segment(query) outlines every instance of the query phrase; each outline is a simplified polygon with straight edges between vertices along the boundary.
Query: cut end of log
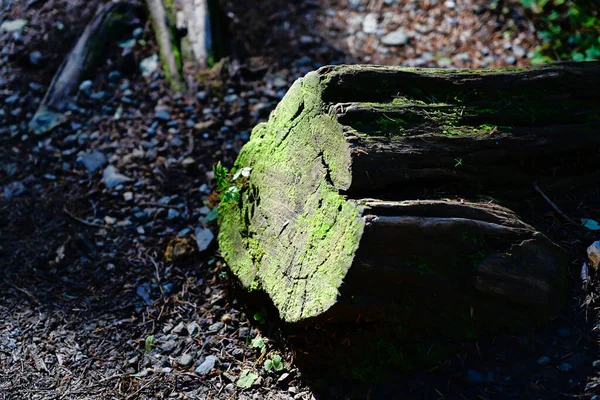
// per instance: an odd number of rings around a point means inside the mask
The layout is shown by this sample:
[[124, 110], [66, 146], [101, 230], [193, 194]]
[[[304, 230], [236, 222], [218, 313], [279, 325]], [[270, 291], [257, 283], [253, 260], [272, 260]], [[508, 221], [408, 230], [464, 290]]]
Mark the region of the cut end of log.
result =
[[351, 264], [361, 236], [364, 223], [360, 216], [360, 208], [340, 194], [338, 190], [349, 186], [349, 149], [342, 132], [334, 118], [324, 113], [325, 106], [320, 99], [320, 82], [317, 73], [312, 73], [294, 84], [272, 115], [269, 122], [258, 126], [253, 132], [251, 142], [244, 148], [235, 165], [238, 169], [251, 165], [250, 182], [240, 203], [223, 203], [219, 208], [221, 229], [219, 238], [221, 251], [233, 271], [247, 288], [258, 285], [269, 294], [284, 320], [297, 321], [321, 314], [336, 302], [339, 288]]
[[[595, 144], [600, 144], [599, 104], [593, 89], [599, 82], [599, 63], [575, 64], [568, 63], [524, 70], [456, 71], [367, 66], [324, 67], [296, 81], [267, 122], [257, 126], [235, 162], [234, 170], [253, 169], [238, 201], [224, 201], [219, 207], [220, 247], [227, 264], [248, 290], [259, 288], [269, 295], [284, 321], [296, 322], [319, 316], [328, 320], [366, 318], [393, 320], [421, 318], [429, 312], [433, 321], [441, 313], [451, 320], [464, 320], [476, 325], [511, 326], [527, 324], [557, 312], [567, 288], [565, 256], [560, 249], [511, 210], [478, 199], [495, 196], [516, 202], [532, 191], [532, 183], [557, 183], [595, 162]], [[495, 312], [503, 312], [506, 318], [497, 318]]]

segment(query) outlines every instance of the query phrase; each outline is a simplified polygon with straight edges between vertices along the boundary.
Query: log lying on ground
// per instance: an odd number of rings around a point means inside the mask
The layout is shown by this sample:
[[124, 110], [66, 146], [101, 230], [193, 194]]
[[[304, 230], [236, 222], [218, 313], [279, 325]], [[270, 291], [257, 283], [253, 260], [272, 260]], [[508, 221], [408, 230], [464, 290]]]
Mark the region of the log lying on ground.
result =
[[42, 134], [51, 130], [65, 121], [67, 112], [79, 85], [82, 80], [99, 63], [106, 51], [108, 44], [120, 37], [131, 28], [130, 23], [141, 15], [141, 8], [131, 3], [123, 2], [111, 2], [100, 9], [92, 21], [87, 25], [85, 30], [55, 75], [36, 113], [29, 124], [30, 130], [36, 134]]
[[245, 288], [264, 290], [272, 300], [284, 321], [297, 322], [317, 318], [336, 321], [363, 319], [397, 321], [417, 325], [444, 324], [463, 333], [480, 328], [491, 329], [531, 325], [558, 311], [567, 290], [565, 254], [556, 244], [501, 204], [517, 204], [534, 191], [534, 183], [548, 190], [562, 190], [573, 185], [573, 177], [586, 176], [588, 186], [600, 183], [597, 154], [600, 143], [600, 101], [596, 92], [600, 82], [600, 63], [564, 63], [526, 70], [481, 71], [471, 70], [429, 70], [368, 66], [325, 67], [296, 81], [267, 122], [257, 126], [238, 157], [233, 171], [252, 167], [249, 179], [243, 183], [239, 201], [223, 201], [219, 208], [220, 247], [225, 260]]

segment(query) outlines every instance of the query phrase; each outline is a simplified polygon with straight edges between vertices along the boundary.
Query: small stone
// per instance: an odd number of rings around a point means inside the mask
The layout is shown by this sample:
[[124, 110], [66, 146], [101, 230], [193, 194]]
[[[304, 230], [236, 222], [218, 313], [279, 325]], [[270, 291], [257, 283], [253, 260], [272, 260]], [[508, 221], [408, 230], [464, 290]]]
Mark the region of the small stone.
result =
[[249, 336], [249, 331], [250, 331], [248, 327], [242, 327], [239, 329], [238, 336], [243, 339], [244, 339]]
[[180, 213], [177, 210], [173, 209], [169, 209], [168, 212], [167, 218], [168, 220], [172, 220], [178, 217], [179, 217]]
[[239, 360], [243, 359], [244, 354], [244, 350], [239, 348], [237, 348], [232, 351], [232, 353], [233, 357]]
[[155, 118], [159, 120], [165, 121], [169, 121], [171, 120], [171, 116], [168, 108], [159, 106], [155, 108]]
[[204, 362], [203, 362], [196, 368], [195, 373], [199, 375], [205, 375], [209, 373], [214, 367], [217, 359], [215, 356], [210, 355], [205, 358]]
[[288, 388], [288, 392], [292, 394], [296, 394], [298, 391], [298, 390], [295, 386], [291, 386]]
[[370, 13], [365, 16], [365, 17], [362, 24], [363, 33], [364, 32], [368, 34], [376, 33], [378, 28], [378, 15], [375, 13]]
[[527, 55], [527, 51], [523, 47], [519, 45], [514, 45], [512, 51], [513, 49], [513, 54], [518, 58], [522, 58], [526, 56]]
[[139, 361], [139, 357], [137, 355], [127, 360], [127, 364], [130, 365], [137, 365]]
[[381, 43], [387, 46], [397, 46], [404, 45], [408, 43], [409, 39], [408, 35], [400, 28], [395, 31], [391, 32], [387, 34], [381, 38]]
[[17, 181], [4, 185], [2, 192], [3, 195], [6, 200], [9, 200], [20, 195], [25, 191], [25, 187], [21, 182]]
[[468, 370], [467, 373], [467, 378], [466, 378], [468, 382], [476, 384], [480, 384], [484, 383], [485, 379], [485, 376], [481, 373], [474, 370]]
[[563, 362], [557, 367], [559, 371], [564, 372], [570, 372], [573, 368], [570, 364]]
[[512, 65], [516, 64], [516, 57], [511, 55], [510, 55], [506, 57], [505, 56], [505, 60], [508, 65]]
[[178, 361], [178, 364], [183, 367], [188, 367], [192, 365], [193, 361], [193, 357], [189, 354], [186, 353], [181, 356]]
[[77, 162], [83, 164], [86, 169], [90, 172], [94, 172], [99, 169], [103, 167], [107, 162], [105, 155], [101, 152], [97, 150], [92, 151], [84, 154], [77, 158]]
[[600, 360], [597, 360], [592, 363], [593, 368], [598, 369], [600, 369]]
[[211, 332], [216, 332], [223, 328], [224, 324], [221, 322], [216, 322], [208, 327], [208, 331]]
[[451, 65], [452, 65], [452, 61], [450, 58], [444, 57], [440, 57], [436, 62], [438, 66], [443, 68], [448, 67]]
[[114, 166], [110, 165], [105, 168], [103, 172], [103, 176], [104, 182], [106, 187], [110, 189], [115, 187], [123, 183], [131, 181], [132, 179], [124, 175], [120, 174]]
[[128, 191], [123, 193], [123, 197], [125, 201], [129, 201], [133, 200], [133, 193]]
[[286, 372], [287, 373], [283, 373], [277, 380], [278, 383], [282, 383], [286, 381], [290, 376], [290, 374]]
[[143, 35], [144, 31], [145, 30], [141, 27], [137, 27], [132, 33], [132, 37], [135, 39], [139, 39]]
[[199, 253], [206, 250], [214, 238], [214, 235], [210, 229], [206, 228], [195, 228], [195, 235]]
[[29, 54], [29, 60], [32, 65], [37, 66], [41, 64], [43, 57], [40, 51], [34, 51], [30, 53]]
[[84, 92], [89, 91], [93, 84], [94, 83], [90, 80], [84, 80], [79, 86], [79, 90]]
[[226, 95], [223, 99], [225, 102], [230, 103], [234, 102], [238, 100], [238, 96], [235, 94], [228, 94], [230, 95]]
[[567, 328], [560, 328], [556, 331], [559, 337], [564, 338], [568, 337], [570, 334], [570, 330]]
[[5, 20], [0, 26], [0, 31], [11, 32], [16, 32], [22, 30], [27, 24], [27, 20], [21, 19], [18, 19], [14, 20]]
[[536, 362], [537, 362], [538, 365], [542, 366], [546, 366], [550, 365], [551, 361], [549, 357], [545, 356], [542, 356], [538, 358]]
[[157, 55], [153, 53], [153, 55], [145, 59], [140, 62], [140, 69], [142, 72], [142, 76], [147, 77], [149, 77], [158, 67], [159, 60]]
[[226, 392], [231, 395], [237, 390], [235, 384], [231, 383], [230, 383], [225, 386], [225, 392]]
[[167, 353], [169, 353], [176, 349], [178, 344], [177, 341], [173, 340], [169, 340], [165, 342], [163, 342], [160, 346], [161, 350]]
[[110, 226], [110, 225], [114, 225], [116, 223], [116, 219], [112, 217], [108, 216], [105, 216], [104, 219], [105, 223]]
[[122, 74], [118, 71], [111, 71], [108, 75], [108, 79], [109, 81], [115, 83], [122, 79]]
[[183, 334], [187, 334], [187, 329], [185, 324], [182, 323], [184, 322], [181, 322], [173, 328], [172, 332], [179, 335]]
[[592, 245], [587, 248], [587, 253], [589, 264], [594, 270], [598, 270], [598, 269], [600, 265], [600, 241], [595, 241]]
[[445, 1], [444, 5], [448, 8], [450, 9], [454, 9], [456, 7], [456, 3], [454, 1], [448, 0], [449, 1]]
[[200, 329], [199, 325], [195, 322], [193, 321], [188, 324], [186, 328], [188, 332], [189, 335], [194, 335], [198, 333]]

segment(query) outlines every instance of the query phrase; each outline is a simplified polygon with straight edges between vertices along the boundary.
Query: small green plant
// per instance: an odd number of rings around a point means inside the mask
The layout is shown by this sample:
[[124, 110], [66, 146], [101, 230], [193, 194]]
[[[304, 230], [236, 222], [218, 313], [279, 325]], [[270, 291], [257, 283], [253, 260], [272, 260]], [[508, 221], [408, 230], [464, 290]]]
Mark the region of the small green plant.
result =
[[219, 162], [213, 167], [213, 171], [216, 183], [216, 192], [221, 195], [221, 200], [224, 202], [235, 201], [239, 201], [242, 189], [247, 183], [251, 170], [252, 169], [247, 167], [239, 169], [232, 177], [230, 171]]
[[236, 384], [239, 388], [246, 389], [250, 388], [254, 383], [258, 377], [258, 375], [252, 372], [248, 369], [246, 369], [241, 372]]
[[251, 343], [251, 347], [254, 348], [260, 349], [261, 353], [265, 353], [266, 351], [266, 343], [265, 345], [263, 338], [260, 336], [258, 336], [254, 338]]
[[538, 64], [551, 61], [560, 60], [587, 61], [600, 59], [600, 9], [596, 0], [521, 0], [521, 4], [528, 8], [535, 15], [536, 27], [538, 31], [538, 36], [543, 40], [543, 44], [537, 49], [531, 63]]
[[455, 167], [458, 167], [463, 165], [462, 162], [463, 161], [462, 158], [459, 158], [455, 159]]
[[146, 337], [145, 342], [145, 353], [148, 354], [152, 349], [155, 343], [155, 337], [154, 335], [150, 335]]
[[263, 310], [256, 312], [253, 317], [255, 321], [259, 322], [261, 325], [266, 323], [266, 312]]
[[281, 356], [277, 354], [271, 356], [271, 358], [266, 360], [264, 364], [264, 369], [267, 371], [275, 370], [274, 371], [278, 372], [284, 369], [284, 365]]

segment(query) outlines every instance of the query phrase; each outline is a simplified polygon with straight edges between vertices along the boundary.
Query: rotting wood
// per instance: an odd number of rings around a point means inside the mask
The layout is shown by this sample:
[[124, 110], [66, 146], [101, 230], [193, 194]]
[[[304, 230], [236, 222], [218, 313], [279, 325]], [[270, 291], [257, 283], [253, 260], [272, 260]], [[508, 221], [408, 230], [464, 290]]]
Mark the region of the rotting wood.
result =
[[224, 202], [219, 206], [220, 246], [224, 258], [244, 287], [264, 290], [272, 300], [284, 321], [297, 322], [318, 318], [333, 321], [353, 321], [360, 315], [364, 319], [408, 322], [412, 325], [441, 324], [465, 332], [532, 325], [559, 311], [567, 290], [566, 257], [560, 248], [521, 218], [517, 212], [493, 203], [518, 205], [525, 196], [534, 194], [534, 183], [560, 191], [573, 185], [572, 177], [586, 175], [596, 178], [587, 185], [598, 185], [597, 149], [600, 144], [600, 103], [595, 92], [600, 83], [600, 63], [564, 63], [523, 70], [482, 71], [470, 70], [431, 70], [368, 66], [325, 67], [296, 81], [266, 123], [258, 125], [240, 154], [233, 171], [245, 167], [253, 168], [239, 201]]
[[34, 133], [39, 135], [47, 132], [66, 121], [66, 113], [81, 81], [101, 60], [108, 45], [124, 34], [124, 30], [130, 28], [129, 23], [141, 14], [141, 9], [135, 5], [127, 2], [111, 2], [101, 8], [93, 19], [88, 25], [74, 47], [58, 69], [38, 109], [29, 124], [29, 129]]

